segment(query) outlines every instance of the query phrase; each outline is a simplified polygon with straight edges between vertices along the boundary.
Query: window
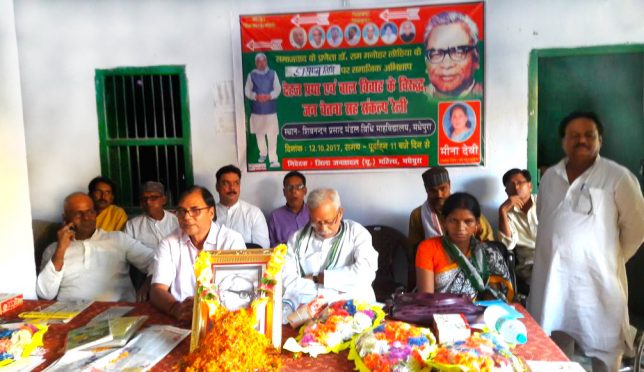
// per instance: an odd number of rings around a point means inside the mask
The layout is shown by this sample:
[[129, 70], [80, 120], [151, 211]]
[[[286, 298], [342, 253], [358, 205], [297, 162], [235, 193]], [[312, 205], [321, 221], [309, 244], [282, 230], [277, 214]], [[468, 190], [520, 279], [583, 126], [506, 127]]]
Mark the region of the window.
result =
[[175, 205], [179, 194], [193, 183], [190, 146], [189, 116], [186, 77], [184, 66], [158, 66], [138, 68], [120, 68], [105, 70], [96, 69], [96, 89], [102, 175], [111, 178], [118, 186], [117, 194], [118, 203], [130, 210], [138, 206], [139, 186], [144, 182], [152, 180], [162, 182], [166, 187], [169, 205]]

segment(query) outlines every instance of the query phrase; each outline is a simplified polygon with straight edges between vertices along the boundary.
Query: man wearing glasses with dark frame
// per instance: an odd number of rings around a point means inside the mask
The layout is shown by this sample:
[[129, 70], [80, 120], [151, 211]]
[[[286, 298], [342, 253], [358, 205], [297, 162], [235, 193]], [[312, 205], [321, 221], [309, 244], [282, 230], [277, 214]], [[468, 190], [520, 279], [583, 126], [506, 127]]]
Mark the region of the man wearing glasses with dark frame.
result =
[[464, 14], [452, 11], [437, 13], [429, 21], [425, 31], [424, 43], [425, 49], [425, 61], [430, 82], [427, 88], [427, 93], [434, 97], [454, 97], [481, 96], [483, 92], [483, 85], [474, 81], [474, 74], [480, 67], [477, 47], [478, 41], [478, 28], [471, 18]]
[[193, 266], [197, 255], [203, 250], [220, 250], [245, 249], [244, 239], [240, 234], [226, 227], [214, 223], [215, 211], [215, 201], [213, 196], [206, 188], [199, 186], [192, 186], [180, 195], [176, 213], [179, 221], [180, 228], [161, 242], [155, 254], [155, 261], [150, 298], [152, 304], [162, 311], [180, 321], [190, 321], [192, 317], [192, 309], [196, 278], [194, 274]]
[[297, 171], [291, 171], [284, 176], [283, 183], [283, 193], [286, 200], [285, 205], [272, 211], [267, 220], [271, 248], [281, 243], [286, 243], [292, 234], [296, 231], [304, 227], [309, 221], [309, 211], [304, 200], [307, 194], [306, 179], [304, 175]]
[[370, 302], [375, 301], [375, 295], [371, 286], [378, 267], [378, 254], [372, 245], [372, 237], [366, 228], [354, 221], [343, 219], [343, 210], [338, 192], [333, 189], [324, 188], [312, 191], [307, 198], [307, 205], [310, 215], [309, 223], [303, 228], [292, 234], [287, 244], [288, 250], [283, 271], [284, 294], [283, 299], [283, 316], [287, 316], [301, 305], [309, 302], [319, 295], [323, 295], [326, 301], [331, 302], [343, 299], [358, 299]]

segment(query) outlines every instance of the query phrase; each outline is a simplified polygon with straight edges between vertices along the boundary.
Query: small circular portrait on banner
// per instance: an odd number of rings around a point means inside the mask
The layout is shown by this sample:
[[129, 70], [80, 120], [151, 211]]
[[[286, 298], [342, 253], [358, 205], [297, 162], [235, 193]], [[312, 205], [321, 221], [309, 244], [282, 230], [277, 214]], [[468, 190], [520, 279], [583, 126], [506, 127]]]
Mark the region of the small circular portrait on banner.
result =
[[296, 27], [291, 30], [290, 37], [290, 42], [292, 46], [298, 49], [302, 48], [306, 45], [307, 39], [306, 31], [302, 28], [300, 27]]
[[319, 48], [323, 46], [325, 42], [325, 31], [319, 26], [313, 26], [309, 31], [309, 41], [311, 45], [315, 48]]
[[352, 23], [346, 27], [345, 32], [345, 39], [348, 45], [355, 45], [360, 41], [361, 33], [359, 28], [356, 24]]
[[378, 40], [379, 36], [379, 30], [377, 26], [373, 23], [367, 23], [364, 27], [363, 29], [362, 36], [366, 44], [371, 45], [375, 44]]
[[401, 24], [400, 29], [400, 33], [399, 35], [401, 40], [406, 43], [410, 43], [414, 40], [416, 35], [416, 31], [415, 27], [413, 23], [409, 21], [406, 21]]
[[381, 31], [381, 37], [382, 41], [386, 44], [393, 44], [397, 39], [397, 35], [398, 31], [397, 27], [394, 23], [388, 22], [384, 24], [383, 25]]
[[339, 26], [335, 25], [329, 28], [327, 32], [327, 40], [330, 46], [336, 47], [340, 45], [343, 39], [343, 34], [342, 30]]
[[454, 102], [446, 111], [443, 117], [443, 129], [446, 136], [451, 140], [455, 142], [463, 142], [469, 139], [475, 130], [477, 125], [475, 112], [467, 103], [461, 102]]

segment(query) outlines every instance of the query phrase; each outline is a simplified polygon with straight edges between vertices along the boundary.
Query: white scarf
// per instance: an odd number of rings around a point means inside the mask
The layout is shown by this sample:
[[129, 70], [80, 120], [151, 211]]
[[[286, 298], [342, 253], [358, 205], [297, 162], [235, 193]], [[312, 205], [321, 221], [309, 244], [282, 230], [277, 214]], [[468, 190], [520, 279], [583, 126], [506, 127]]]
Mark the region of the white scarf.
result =
[[442, 236], [443, 234], [442, 228], [437, 214], [432, 211], [427, 200], [421, 205], [421, 217], [423, 229], [424, 229], [425, 239]]

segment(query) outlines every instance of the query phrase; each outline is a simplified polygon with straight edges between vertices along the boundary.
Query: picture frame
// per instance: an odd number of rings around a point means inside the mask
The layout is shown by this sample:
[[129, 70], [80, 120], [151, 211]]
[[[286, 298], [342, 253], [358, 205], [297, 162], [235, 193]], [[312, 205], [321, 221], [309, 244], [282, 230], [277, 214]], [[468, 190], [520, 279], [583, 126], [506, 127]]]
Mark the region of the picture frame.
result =
[[[258, 291], [269, 260], [274, 249], [253, 249], [246, 250], [208, 251], [212, 256], [212, 282], [218, 286], [221, 304], [230, 310], [249, 307], [254, 298], [260, 295]], [[257, 314], [258, 321], [256, 329], [267, 337], [278, 351], [281, 347], [282, 329], [282, 287], [281, 274], [279, 274], [271, 297], [264, 305], [257, 309]], [[198, 347], [200, 340], [204, 338], [210, 324], [209, 320], [200, 309], [202, 303], [201, 296], [195, 294], [194, 301], [190, 352]]]

